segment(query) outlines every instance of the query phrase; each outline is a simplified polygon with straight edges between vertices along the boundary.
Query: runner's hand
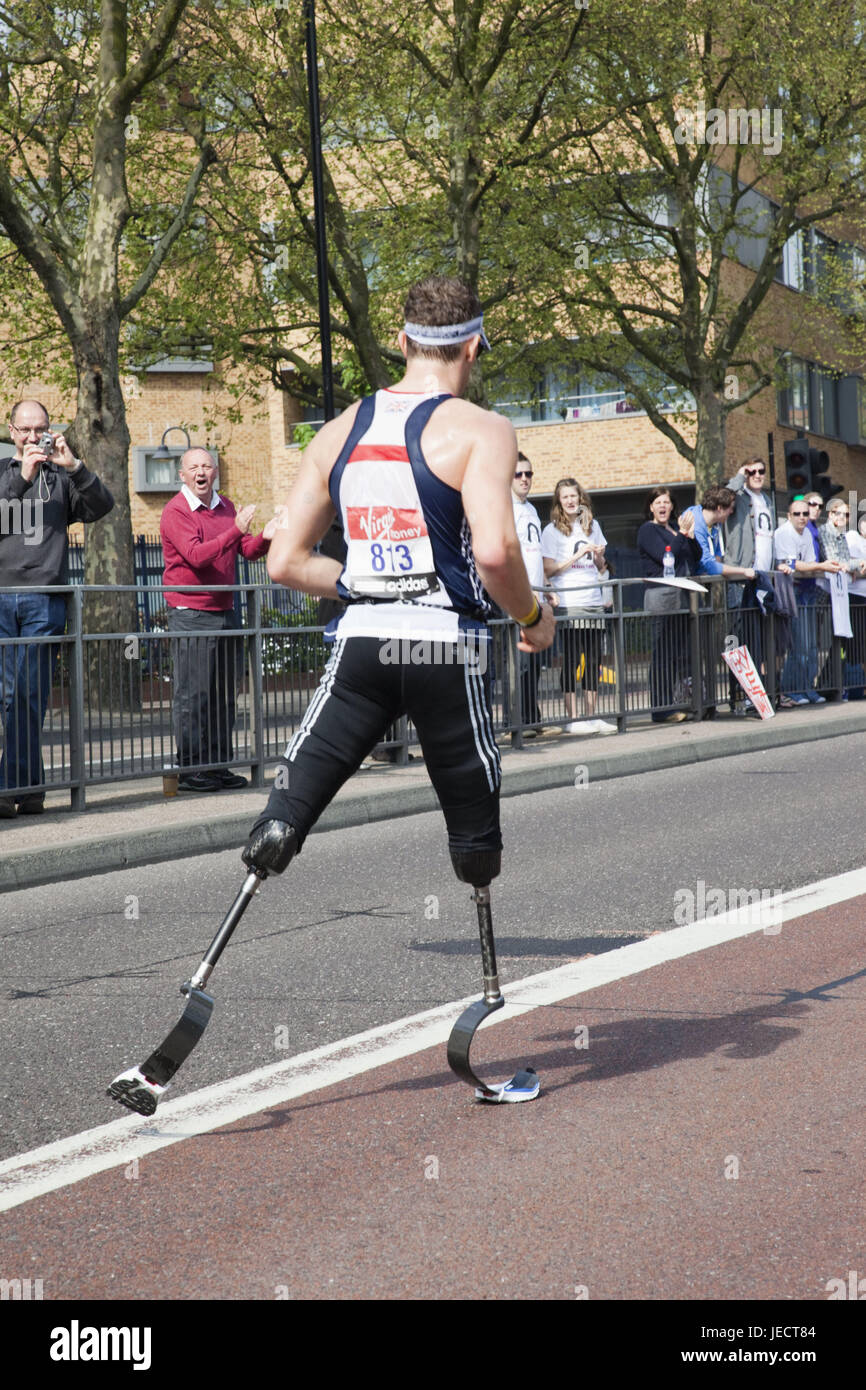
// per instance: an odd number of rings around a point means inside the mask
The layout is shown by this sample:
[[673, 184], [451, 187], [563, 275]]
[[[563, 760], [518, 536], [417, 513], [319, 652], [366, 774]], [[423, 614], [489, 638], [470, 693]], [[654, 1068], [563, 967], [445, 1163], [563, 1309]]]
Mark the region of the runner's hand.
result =
[[538, 623], [527, 629], [520, 628], [520, 639], [517, 644], [519, 650], [530, 653], [544, 650], [552, 645], [555, 633], [555, 620], [552, 610], [547, 603], [541, 603], [541, 610], [542, 615]]

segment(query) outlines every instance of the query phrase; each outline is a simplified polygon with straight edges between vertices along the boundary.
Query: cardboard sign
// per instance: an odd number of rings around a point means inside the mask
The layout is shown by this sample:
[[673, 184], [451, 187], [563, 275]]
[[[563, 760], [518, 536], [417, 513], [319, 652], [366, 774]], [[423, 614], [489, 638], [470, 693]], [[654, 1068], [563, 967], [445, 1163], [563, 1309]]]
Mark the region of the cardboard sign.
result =
[[687, 578], [678, 578], [676, 577], [672, 579], [658, 578], [646, 578], [645, 583], [665, 585], [686, 590], [696, 591], [705, 594], [709, 592], [704, 585], [695, 580]]
[[772, 718], [775, 713], [747, 647], [743, 645], [729, 650], [724, 650], [722, 654], [724, 659], [746, 694], [751, 700], [762, 719]]

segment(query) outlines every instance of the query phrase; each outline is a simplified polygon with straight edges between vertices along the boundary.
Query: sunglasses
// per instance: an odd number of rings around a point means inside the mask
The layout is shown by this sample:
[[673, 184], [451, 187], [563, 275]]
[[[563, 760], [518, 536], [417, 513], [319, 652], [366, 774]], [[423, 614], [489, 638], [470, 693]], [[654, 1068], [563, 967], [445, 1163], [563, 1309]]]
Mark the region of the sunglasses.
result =
[[765, 475], [766, 471], [763, 467], [747, 470], [748, 476], [761, 476]]
[[808, 517], [808, 511], [793, 511], [789, 514], [793, 517]]
[[515, 473], [515, 478], [519, 478], [526, 477], [531, 479], [533, 476], [533, 472], [530, 470], [522, 470]]

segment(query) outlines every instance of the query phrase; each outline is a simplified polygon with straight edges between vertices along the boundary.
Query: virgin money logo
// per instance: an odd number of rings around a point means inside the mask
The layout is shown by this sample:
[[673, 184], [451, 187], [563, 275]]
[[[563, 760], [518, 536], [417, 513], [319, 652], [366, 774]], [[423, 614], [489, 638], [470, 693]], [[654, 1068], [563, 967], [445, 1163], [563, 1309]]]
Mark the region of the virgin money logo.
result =
[[347, 507], [348, 538], [357, 540], [403, 542], [418, 539], [428, 534], [422, 513], [416, 509], [397, 509], [387, 506], [374, 506], [369, 508]]

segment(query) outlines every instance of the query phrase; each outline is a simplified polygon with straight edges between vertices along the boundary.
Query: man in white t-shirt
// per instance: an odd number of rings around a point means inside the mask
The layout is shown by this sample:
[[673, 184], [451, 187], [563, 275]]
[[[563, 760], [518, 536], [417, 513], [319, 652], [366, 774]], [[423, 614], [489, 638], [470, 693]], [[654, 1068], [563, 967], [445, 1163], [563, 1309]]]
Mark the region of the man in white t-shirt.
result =
[[[532, 465], [523, 453], [519, 451], [517, 464], [512, 483], [512, 502], [517, 533], [530, 584], [535, 595], [541, 602], [544, 598], [544, 569], [541, 545], [541, 522], [535, 507], [528, 499], [533, 477]], [[538, 704], [537, 692], [544, 661], [542, 654], [519, 652], [520, 702], [520, 722], [524, 726], [523, 737], [534, 738], [542, 733], [541, 716]]]
[[[727, 522], [724, 556], [727, 565], [769, 573], [773, 568], [773, 547], [774, 525], [770, 494], [762, 489], [767, 475], [766, 463], [757, 455], [746, 460], [726, 486], [735, 494], [734, 512]], [[727, 585], [728, 607], [732, 614], [738, 609], [731, 628], [747, 646], [757, 668], [765, 672], [763, 618], [757, 604], [754, 580], [746, 584], [735, 582]], [[742, 690], [731, 676], [731, 700], [732, 710], [742, 699]]]

